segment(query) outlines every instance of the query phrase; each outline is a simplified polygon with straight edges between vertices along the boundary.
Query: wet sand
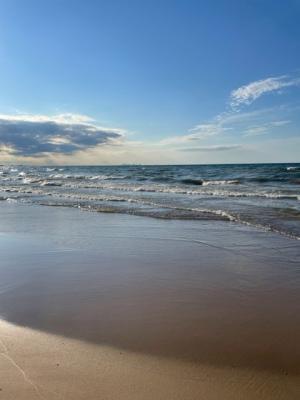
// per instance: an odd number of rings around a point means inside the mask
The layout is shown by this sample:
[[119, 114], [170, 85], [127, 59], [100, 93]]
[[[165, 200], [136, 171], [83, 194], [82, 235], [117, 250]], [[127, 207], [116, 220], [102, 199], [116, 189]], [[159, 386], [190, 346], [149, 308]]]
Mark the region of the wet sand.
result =
[[[11, 377], [18, 372], [6, 355], [5, 347], [11, 356], [34, 381], [47, 388], [45, 398], [95, 399], [99, 398], [116, 399], [139, 398], [190, 399], [203, 398], [207, 399], [236, 398], [299, 399], [300, 347], [300, 243], [278, 235], [226, 222], [214, 221], [166, 221], [122, 215], [98, 214], [71, 209], [18, 205], [3, 203], [0, 207], [0, 317], [6, 321], [0, 324], [0, 337], [4, 344], [0, 368], [1, 374], [10, 373], [6, 363], [11, 363]], [[53, 351], [55, 347], [68, 366], [52, 374]], [[108, 369], [103, 354], [107, 355], [110, 365]], [[63, 346], [74, 349], [64, 353]], [[28, 398], [19, 393], [17, 399]], [[59, 393], [50, 395], [51, 389]], [[23, 383], [28, 389], [29, 383]]]

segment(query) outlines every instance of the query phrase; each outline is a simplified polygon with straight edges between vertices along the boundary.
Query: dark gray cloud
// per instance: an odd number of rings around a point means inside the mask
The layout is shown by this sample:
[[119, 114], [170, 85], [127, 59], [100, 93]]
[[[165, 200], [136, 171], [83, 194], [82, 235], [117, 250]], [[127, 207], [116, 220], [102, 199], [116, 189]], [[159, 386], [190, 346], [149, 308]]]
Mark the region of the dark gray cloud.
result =
[[11, 153], [21, 156], [38, 156], [47, 153], [59, 153], [70, 154], [82, 150], [105, 144], [113, 143], [122, 138], [122, 134], [120, 130], [105, 128], [101, 128], [88, 122], [83, 118], [75, 118], [59, 116], [58, 118], [49, 118], [41, 116], [31, 116], [22, 118], [21, 116], [14, 117], [8, 116], [0, 116], [0, 147], [9, 148]]
[[188, 152], [204, 152], [211, 151], [209, 152], [216, 151], [226, 151], [236, 149], [238, 149], [242, 147], [243, 146], [238, 144], [234, 144], [232, 145], [218, 145], [206, 146], [202, 146], [190, 148], [185, 148], [181, 149], [181, 151]]

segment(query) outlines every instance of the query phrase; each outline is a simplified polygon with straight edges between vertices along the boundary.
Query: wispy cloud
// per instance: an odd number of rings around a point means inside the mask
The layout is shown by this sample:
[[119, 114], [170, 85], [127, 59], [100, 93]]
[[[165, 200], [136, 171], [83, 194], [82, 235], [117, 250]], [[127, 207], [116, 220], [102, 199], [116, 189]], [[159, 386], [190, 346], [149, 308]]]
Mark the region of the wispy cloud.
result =
[[292, 121], [286, 120], [281, 120], [279, 121], [273, 121], [271, 124], [271, 126], [278, 127], [284, 126], [290, 123]]
[[199, 124], [189, 130], [189, 132], [194, 132], [191, 136], [199, 137], [200, 138], [204, 137], [213, 136], [219, 134], [222, 130], [221, 124], [217, 122], [213, 123], [203, 124]]
[[244, 137], [250, 137], [263, 135], [268, 133], [269, 131], [270, 133], [271, 128], [275, 128], [284, 126], [290, 123], [290, 121], [286, 120], [283, 120], [279, 121], [274, 121], [260, 125], [256, 126], [252, 126], [244, 131]]
[[175, 145], [189, 142], [196, 141], [213, 136], [218, 135], [225, 130], [221, 123], [217, 122], [214, 122], [206, 124], [199, 124], [188, 131], [192, 133], [179, 136], [176, 136], [164, 139], [159, 144], [168, 145], [175, 144]]
[[269, 127], [264, 125], [260, 126], [254, 126], [250, 128], [245, 130], [245, 134], [242, 136], [247, 137], [251, 137], [263, 135], [268, 133], [269, 129]]
[[242, 145], [238, 144], [233, 144], [231, 145], [220, 145], [202, 146], [198, 146], [190, 148], [184, 148], [180, 149], [180, 151], [189, 152], [208, 152], [223, 151], [227, 151], [242, 148]]
[[115, 144], [120, 143], [124, 135], [125, 131], [120, 129], [107, 128], [99, 126], [90, 118], [84, 115], [72, 114], [62, 114], [53, 116], [37, 115], [2, 115], [0, 117], [0, 145], [1, 151], [19, 156], [38, 156], [50, 153], [57, 153], [70, 154], [100, 145]]
[[273, 92], [277, 92], [282, 89], [287, 87], [298, 86], [300, 85], [300, 78], [292, 78], [286, 75], [276, 77], [271, 77], [264, 79], [255, 81], [248, 84], [242, 86], [237, 89], [233, 90], [230, 95], [230, 105], [234, 110], [241, 105], [248, 105], [263, 95], [267, 93]]
[[[265, 109], [263, 110], [257, 110], [249, 112], [225, 112], [218, 115], [208, 123], [203, 124], [199, 124], [190, 129], [187, 134], [171, 137], [161, 140], [159, 144], [164, 145], [173, 145], [178, 146], [193, 142], [201, 141], [216, 136], [218, 136], [227, 132], [234, 131], [237, 129], [242, 132], [246, 132], [245, 125], [253, 124], [255, 122], [261, 126], [261, 120], [268, 118], [274, 113], [274, 109]], [[280, 126], [274, 124], [274, 126]]]
[[[134, 159], [139, 160], [141, 153], [145, 157], [161, 152], [166, 159], [167, 153], [180, 158], [180, 152], [223, 152], [241, 149], [243, 145], [237, 144], [230, 144], [230, 140], [235, 143], [237, 135], [247, 137], [264, 135], [288, 124], [291, 117], [290, 106], [284, 105], [262, 109], [247, 109], [240, 107], [249, 105], [262, 96], [268, 93], [276, 93], [285, 88], [300, 86], [300, 78], [284, 75], [255, 81], [240, 87], [229, 94], [228, 100], [224, 106], [225, 112], [221, 112], [211, 119], [196, 125], [181, 135], [168, 137], [156, 143], [135, 142], [128, 140], [128, 131], [101, 126], [93, 119], [85, 115], [68, 113], [51, 116], [35, 114], [0, 114], [0, 150], [1, 160], [17, 160], [21, 162], [39, 162], [43, 159], [53, 159], [53, 163], [67, 160], [68, 164], [77, 159], [86, 162], [92, 157], [97, 161], [101, 155], [101, 160], [112, 159], [119, 156], [122, 160], [128, 157], [127, 161]], [[216, 139], [227, 136], [225, 144]], [[229, 157], [233, 153], [227, 153]]]
[[[224, 112], [217, 115], [209, 121], [195, 125], [184, 135], [170, 137], [162, 140], [159, 144], [166, 145], [172, 145], [179, 146], [194, 141], [198, 141], [223, 134], [229, 131], [234, 131], [245, 132], [244, 136], [258, 136], [267, 133], [270, 129], [285, 125], [290, 122], [285, 120], [279, 121], [271, 121], [274, 117], [275, 108], [268, 108], [261, 110], [253, 110], [249, 112], [241, 112], [240, 106], [245, 105], [249, 105], [263, 95], [269, 93], [278, 92], [284, 88], [300, 86], [300, 78], [286, 75], [275, 77], [269, 77], [265, 79], [255, 81], [240, 87], [231, 92], [229, 98], [229, 108]], [[257, 120], [258, 124], [251, 126], [254, 120]], [[269, 122], [262, 122], [263, 118], [269, 119]], [[248, 124], [250, 127], [244, 126]]]

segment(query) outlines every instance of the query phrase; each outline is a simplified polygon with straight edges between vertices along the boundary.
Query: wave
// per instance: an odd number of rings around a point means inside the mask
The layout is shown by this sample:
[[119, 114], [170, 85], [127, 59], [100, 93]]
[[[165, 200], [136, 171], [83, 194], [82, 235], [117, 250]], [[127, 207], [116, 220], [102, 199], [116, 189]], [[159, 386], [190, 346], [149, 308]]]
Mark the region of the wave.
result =
[[300, 184], [300, 179], [295, 179], [288, 181], [293, 184], [298, 185]]
[[126, 207], [114, 206], [110, 204], [106, 204], [102, 205], [98, 204], [90, 204], [82, 202], [78, 202], [74, 203], [70, 202], [43, 201], [38, 204], [49, 206], [59, 206], [77, 208], [84, 211], [92, 211], [110, 213], [128, 214], [133, 215], [164, 219], [176, 219], [199, 220], [210, 220], [229, 221], [234, 219], [227, 212], [220, 210], [212, 210], [187, 208], [173, 207], [145, 203], [143, 207]]
[[52, 174], [47, 178], [51, 179], [72, 180], [83, 180], [90, 181], [88, 180], [94, 181], [101, 180], [122, 180], [127, 178], [126, 176], [110, 175], [91, 175], [71, 174], [63, 174], [59, 173], [57, 174]]
[[203, 181], [203, 186], [216, 185], [236, 185], [240, 184], [240, 181], [238, 180], [210, 180], [206, 181]]
[[203, 184], [203, 180], [201, 179], [183, 179], [179, 181], [183, 183], [185, 184], [192, 185], [201, 185]]
[[[15, 181], [8, 182], [6, 178], [0, 178], [3, 182], [2, 190], [16, 189], [23, 190], [24, 186], [31, 189], [50, 187], [62, 187], [62, 191], [69, 191], [69, 190], [81, 192], [86, 191], [88, 194], [91, 190], [96, 191], [138, 193], [143, 193], [151, 195], [155, 193], [168, 195], [183, 196], [198, 196], [202, 199], [211, 197], [223, 199], [230, 198], [258, 198], [274, 200], [283, 200], [300, 201], [300, 192], [291, 189], [274, 191], [265, 189], [263, 190], [253, 187], [253, 190], [248, 190], [251, 188], [237, 185], [237, 190], [226, 190], [223, 183], [228, 181], [209, 181], [199, 186], [199, 188], [186, 187], [178, 185], [153, 185], [119, 184], [115, 185], [108, 183], [91, 181], [91, 182], [82, 181], [78, 180], [78, 184], [69, 180], [54, 179], [55, 174], [52, 179], [38, 179], [34, 177], [27, 176], [21, 179], [21, 182]], [[229, 181], [231, 185], [235, 185], [234, 181]]]
[[18, 200], [15, 198], [14, 198], [9, 197], [5, 199], [7, 202], [12, 203], [17, 203]]
[[65, 180], [68, 179], [83, 180], [87, 178], [85, 175], [81, 175], [79, 174], [75, 175], [67, 174], [62, 174], [58, 173], [60, 174], [52, 174], [48, 177], [51, 179], [61, 179]]
[[279, 228], [271, 224], [262, 224], [256, 221], [250, 221], [246, 219], [244, 219], [240, 217], [235, 217], [232, 221], [254, 228], [268, 232], [272, 232], [286, 237], [292, 239], [296, 240], [300, 240], [300, 235], [296, 233], [291, 232], [283, 228]]
[[145, 216], [154, 218], [171, 219], [206, 220], [212, 220], [225, 221], [244, 224], [268, 231], [276, 232], [294, 239], [300, 239], [300, 234], [297, 233], [297, 229], [281, 223], [281, 221], [298, 221], [300, 218], [300, 211], [293, 208], [288, 209], [284, 208], [280, 209], [275, 209], [269, 214], [265, 206], [266, 213], [262, 212], [259, 205], [251, 208], [244, 212], [240, 209], [234, 211], [229, 209], [206, 206], [202, 207], [194, 207], [187, 205], [175, 205], [165, 204], [158, 201], [148, 200], [144, 198], [139, 198], [105, 195], [92, 195], [85, 193], [67, 193], [51, 190], [47, 191], [36, 188], [35, 190], [19, 190], [17, 195], [10, 195], [17, 189], [7, 189], [7, 196], [1, 196], [0, 200], [5, 200], [11, 203], [22, 202], [47, 206], [57, 206], [78, 208], [84, 211], [91, 211], [111, 213], [129, 214], [139, 216]]
[[85, 186], [85, 188], [91, 188], [108, 190], [130, 192], [158, 193], [172, 194], [179, 195], [192, 195], [204, 197], [207, 196], [220, 197], [224, 198], [229, 197], [244, 198], [251, 197], [277, 199], [296, 200], [300, 200], [300, 194], [293, 194], [295, 193], [288, 194], [282, 193], [253, 192], [230, 191], [222, 190], [188, 190], [179, 187], [165, 186], [162, 185], [158, 187], [144, 186], [122, 186], [102, 185], [100, 186]]
[[267, 165], [196, 166], [135, 166], [113, 167], [65, 167], [48, 165], [40, 167], [15, 165], [0, 166], [1, 195], [3, 200], [10, 198], [19, 202], [38, 204], [42, 202], [48, 205], [74, 207], [101, 212], [116, 212], [160, 218], [196, 219], [213, 219], [229, 221], [257, 226], [266, 230], [281, 231], [289, 235], [300, 234], [300, 215], [296, 214], [300, 211], [300, 164]]
[[[282, 188], [293, 185], [299, 185], [300, 179], [297, 174], [287, 174], [275, 172], [269, 173], [265, 172], [253, 175], [244, 173], [237, 174], [236, 172], [232, 173], [232, 178], [223, 179], [221, 176], [211, 179], [204, 173], [200, 178], [187, 175], [180, 177], [180, 172], [176, 174], [174, 172], [171, 174], [158, 176], [153, 173], [148, 172], [144, 174], [140, 171], [130, 174], [126, 173], [122, 174], [117, 171], [104, 171], [95, 175], [94, 171], [82, 171], [85, 173], [74, 173], [70, 168], [65, 171], [61, 168], [52, 168], [48, 167], [41, 170], [25, 169], [19, 172], [16, 168], [14, 175], [7, 170], [0, 170], [1, 181], [14, 181], [24, 179], [24, 184], [48, 181], [61, 181], [63, 186], [78, 182], [78, 185], [86, 185], [86, 189], [92, 183], [101, 190], [101, 184], [110, 183], [113, 187], [113, 183], [120, 181], [120, 186], [123, 184], [133, 187], [132, 190], [136, 191], [135, 186], [140, 184], [140, 191], [151, 192], [156, 191], [161, 193], [166, 192], [172, 188], [173, 192], [190, 194], [194, 187], [205, 187], [214, 186], [218, 187], [235, 186], [239, 186], [244, 189], [252, 187], [260, 189], [270, 183], [272, 187]], [[300, 167], [287, 167], [284, 171], [296, 172], [300, 171]], [[149, 189], [150, 184], [160, 186], [162, 188]], [[124, 190], [121, 186], [111, 190]]]
[[289, 171], [293, 171], [291, 172], [296, 171], [300, 171], [300, 167], [298, 166], [290, 166], [292, 167], [287, 167], [286, 170]]
[[57, 187], [62, 186], [62, 183], [58, 182], [50, 181], [43, 181], [42, 183], [41, 181], [41, 186], [50, 186]]
[[[198, 179], [188, 178], [186, 179], [182, 179], [177, 182], [179, 182], [188, 185], [201, 185], [205, 186], [212, 185], [236, 185], [240, 184], [240, 181], [236, 179], [228, 180], [208, 180]], [[167, 181], [170, 181], [170, 179], [167, 179]]]
[[[254, 220], [246, 216], [243, 216], [219, 209], [195, 208], [186, 208], [166, 206], [152, 204], [142, 208], [138, 207], [129, 208], [127, 207], [114, 206], [110, 204], [105, 204], [101, 205], [97, 204], [92, 205], [84, 202], [48, 201], [39, 201], [39, 204], [44, 206], [65, 207], [77, 208], [83, 211], [91, 211], [103, 213], [112, 213], [125, 214], [162, 219], [195, 220], [224, 221], [242, 224], [262, 230], [279, 234], [293, 239], [300, 240], [300, 235], [289, 231], [283, 227], [279, 227], [275, 224], [271, 222], [267, 223], [260, 223], [258, 219]], [[17, 199], [11, 198], [5, 199], [10, 202], [17, 202]]]
[[243, 179], [243, 183], [257, 183], [261, 184], [265, 183], [284, 184], [293, 183], [293, 181], [288, 178], [286, 177], [288, 176], [258, 176], [258, 177]]

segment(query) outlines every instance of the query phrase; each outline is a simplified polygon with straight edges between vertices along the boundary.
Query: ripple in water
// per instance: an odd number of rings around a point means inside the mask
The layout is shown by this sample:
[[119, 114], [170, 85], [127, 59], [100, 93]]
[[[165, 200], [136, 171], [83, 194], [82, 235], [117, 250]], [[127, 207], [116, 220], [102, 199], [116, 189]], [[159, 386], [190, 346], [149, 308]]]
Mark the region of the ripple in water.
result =
[[87, 166], [64, 167], [0, 166], [0, 200], [17, 201], [44, 205], [75, 207], [91, 211], [125, 213], [159, 218], [184, 219], [219, 219], [254, 225], [266, 230], [272, 230], [296, 238], [300, 238], [300, 164], [253, 164], [249, 165], [203, 165], [181, 166]]

